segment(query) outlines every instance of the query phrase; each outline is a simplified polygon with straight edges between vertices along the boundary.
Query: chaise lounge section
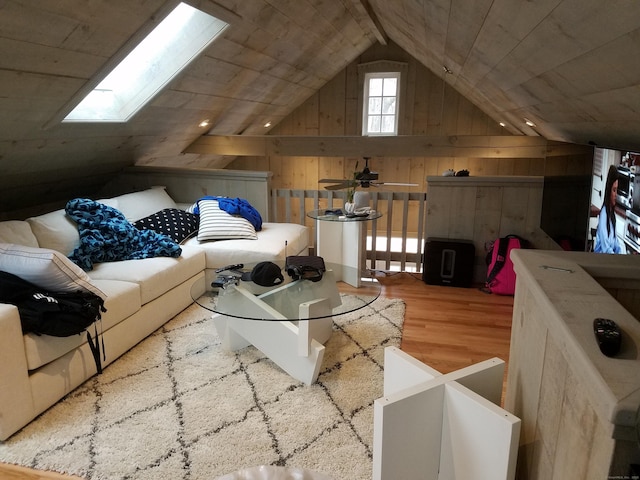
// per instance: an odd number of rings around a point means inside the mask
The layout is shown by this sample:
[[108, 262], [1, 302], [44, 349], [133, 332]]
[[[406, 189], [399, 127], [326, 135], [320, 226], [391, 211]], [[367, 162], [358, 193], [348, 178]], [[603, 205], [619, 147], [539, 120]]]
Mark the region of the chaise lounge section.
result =
[[[190, 287], [203, 278], [210, 282], [215, 277], [215, 269], [228, 264], [284, 259], [286, 255], [308, 254], [309, 233], [307, 227], [295, 224], [264, 223], [254, 239], [199, 241], [195, 236], [182, 243], [179, 258], [160, 257], [97, 263], [86, 273], [67, 258], [80, 242], [77, 225], [61, 209], [22, 221], [0, 221], [0, 269], [18, 275], [34, 271], [45, 279], [54, 275], [63, 275], [68, 285], [77, 286], [88, 285], [104, 298], [106, 311], [97, 325], [104, 341], [104, 366], [111, 363], [192, 303]], [[84, 335], [61, 338], [22, 332], [17, 307], [0, 303], [0, 440], [6, 439], [96, 373], [94, 358]], [[161, 186], [97, 201], [120, 210], [131, 223], [165, 209], [177, 209], [188, 205], [178, 205]]]

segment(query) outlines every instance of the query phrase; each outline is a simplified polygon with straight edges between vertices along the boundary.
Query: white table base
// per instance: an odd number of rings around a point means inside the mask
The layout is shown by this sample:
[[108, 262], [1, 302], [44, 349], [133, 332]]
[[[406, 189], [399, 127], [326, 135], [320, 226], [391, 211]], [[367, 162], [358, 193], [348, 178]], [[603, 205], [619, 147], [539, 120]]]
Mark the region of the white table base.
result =
[[[230, 288], [217, 298], [223, 308], [237, 316], [232, 317], [219, 314], [214, 315], [214, 323], [222, 342], [223, 348], [234, 351], [253, 345], [261, 351], [291, 376], [309, 385], [316, 381], [324, 355], [324, 344], [331, 335], [333, 322], [331, 315], [333, 309], [342, 303], [332, 271], [326, 271], [321, 281], [303, 285], [299, 282], [310, 282], [305, 279], [289, 283], [258, 296], [254, 295], [240, 285]], [[284, 305], [278, 304], [282, 296], [277, 295], [281, 289], [288, 289], [287, 298], [295, 300]], [[287, 318], [317, 318], [313, 320], [303, 320], [291, 321]], [[249, 320], [239, 317], [263, 318], [265, 320]], [[295, 312], [288, 310], [298, 308]]]

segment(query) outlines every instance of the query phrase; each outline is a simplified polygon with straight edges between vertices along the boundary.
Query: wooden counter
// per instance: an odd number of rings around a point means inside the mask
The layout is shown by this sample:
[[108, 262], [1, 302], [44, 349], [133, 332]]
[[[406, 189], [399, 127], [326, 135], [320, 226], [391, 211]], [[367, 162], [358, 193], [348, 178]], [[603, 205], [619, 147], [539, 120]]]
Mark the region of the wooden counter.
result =
[[[640, 463], [640, 452], [636, 428], [636, 413], [640, 404], [640, 324], [636, 318], [640, 309], [640, 256], [612, 255], [577, 252], [518, 250], [511, 253], [517, 276], [505, 408], [523, 420], [518, 461], [518, 479], [606, 479], [616, 475], [622, 478], [629, 474], [629, 463]], [[614, 319], [624, 332], [622, 350], [616, 358], [605, 357], [599, 350], [593, 332], [593, 321], [597, 316]]]

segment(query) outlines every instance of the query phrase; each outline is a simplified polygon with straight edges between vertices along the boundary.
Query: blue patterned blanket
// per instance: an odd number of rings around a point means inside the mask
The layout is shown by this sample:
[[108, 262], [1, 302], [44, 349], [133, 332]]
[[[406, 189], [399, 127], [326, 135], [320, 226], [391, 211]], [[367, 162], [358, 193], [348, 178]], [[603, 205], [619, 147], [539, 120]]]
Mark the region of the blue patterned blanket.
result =
[[65, 208], [66, 213], [77, 223], [80, 239], [80, 244], [69, 257], [72, 261], [87, 271], [92, 270], [94, 263], [165, 256], [170, 257], [179, 257], [182, 252], [180, 247], [170, 237], [159, 234], [152, 230], [139, 230], [132, 225], [119, 210], [89, 199], [76, 198], [68, 202]]

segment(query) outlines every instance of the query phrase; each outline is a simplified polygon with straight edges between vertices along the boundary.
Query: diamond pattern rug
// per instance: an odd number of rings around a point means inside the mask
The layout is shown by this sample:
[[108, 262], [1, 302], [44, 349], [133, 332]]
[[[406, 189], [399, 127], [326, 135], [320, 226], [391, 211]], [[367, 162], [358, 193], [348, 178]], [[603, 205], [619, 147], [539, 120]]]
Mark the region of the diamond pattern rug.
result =
[[[273, 465], [306, 468], [323, 473], [334, 479], [371, 479], [372, 472], [373, 401], [383, 395], [383, 348], [400, 344], [405, 305], [401, 300], [378, 299], [366, 308], [335, 318], [334, 331], [328, 342], [318, 381], [310, 387], [290, 377], [252, 346], [234, 353], [223, 350], [208, 312], [196, 305], [191, 306], [121, 358], [106, 368], [103, 374], [89, 380], [8, 440], [0, 443], [0, 461], [41, 469], [79, 475], [89, 479], [209, 480], [240, 469], [258, 465]], [[354, 297], [344, 296], [343, 301], [348, 302]]]

